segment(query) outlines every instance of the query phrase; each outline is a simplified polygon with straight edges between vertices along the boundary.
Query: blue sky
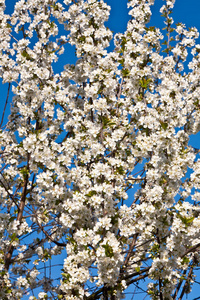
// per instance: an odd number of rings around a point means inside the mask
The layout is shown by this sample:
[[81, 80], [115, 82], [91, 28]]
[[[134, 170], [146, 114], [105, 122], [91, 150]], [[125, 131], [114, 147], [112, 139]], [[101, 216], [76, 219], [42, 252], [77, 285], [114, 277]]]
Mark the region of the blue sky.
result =
[[[200, 32], [200, 0], [176, 0], [173, 16], [175, 23], [182, 22], [188, 27], [192, 27], [195, 26]], [[128, 13], [126, 0], [107, 0], [107, 2], [111, 7], [111, 15], [109, 20], [106, 25], [115, 33], [119, 32], [123, 33], [126, 29], [126, 25], [129, 18]], [[152, 9], [153, 15], [151, 20], [151, 24], [161, 28], [165, 27], [163, 23], [164, 19], [160, 17], [159, 9], [164, 2], [163, 0], [155, 0], [155, 4]], [[68, 61], [66, 61], [66, 56], [61, 57], [60, 63], [58, 65], [58, 69], [62, 71], [63, 60], [67, 63], [74, 63], [75, 61], [74, 51], [73, 49], [67, 53]], [[0, 120], [2, 113], [6, 97], [7, 88], [8, 84], [0, 86], [1, 97], [0, 108]], [[193, 291], [188, 297], [189, 300], [193, 300], [195, 298], [200, 296], [200, 290], [197, 286]], [[200, 140], [199, 136], [192, 136], [191, 139], [191, 143], [197, 147], [200, 147]], [[6, 0], [7, 9], [7, 13], [10, 13], [13, 7], [13, 4], [17, 1], [13, 0]], [[133, 299], [131, 295], [127, 295], [126, 299], [130, 299], [137, 300], [143, 299], [143, 295], [136, 295]], [[200, 281], [200, 272], [196, 279]], [[7, 114], [8, 116], [9, 109], [8, 105]], [[197, 42], [200, 43], [200, 38]], [[11, 102], [11, 96], [9, 100]]]

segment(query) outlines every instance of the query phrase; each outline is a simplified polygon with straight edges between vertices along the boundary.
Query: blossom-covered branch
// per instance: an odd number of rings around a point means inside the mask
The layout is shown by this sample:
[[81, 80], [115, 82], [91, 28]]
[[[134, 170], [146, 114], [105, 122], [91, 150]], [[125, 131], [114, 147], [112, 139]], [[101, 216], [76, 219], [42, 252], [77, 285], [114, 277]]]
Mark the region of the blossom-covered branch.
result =
[[[200, 168], [199, 149], [189, 142], [190, 136], [200, 132], [200, 105], [199, 101], [200, 85], [200, 45], [195, 44], [199, 34], [196, 28], [187, 29], [183, 23], [175, 25], [172, 16], [175, 0], [166, 0], [160, 10], [166, 27], [163, 31], [149, 25], [154, 0], [128, 0], [130, 18], [125, 32], [114, 34], [105, 25], [110, 13], [110, 7], [102, 0], [16, 0], [13, 12], [7, 15], [7, 1], [0, 0], [0, 76], [8, 91], [1, 118], [0, 145], [0, 298], [5, 300], [74, 299], [90, 300], [101, 299], [117, 300], [124, 297], [129, 286], [136, 284], [135, 292], [139, 289], [150, 299], [181, 299], [191, 291], [199, 264], [200, 232]], [[67, 46], [75, 46], [77, 61], [73, 64], [68, 61]], [[57, 62], [62, 61], [63, 69], [57, 68]], [[10, 103], [10, 115], [5, 116]], [[113, 51], [109, 43], [114, 40]], [[144, 288], [144, 282], [148, 277], [148, 283]]]

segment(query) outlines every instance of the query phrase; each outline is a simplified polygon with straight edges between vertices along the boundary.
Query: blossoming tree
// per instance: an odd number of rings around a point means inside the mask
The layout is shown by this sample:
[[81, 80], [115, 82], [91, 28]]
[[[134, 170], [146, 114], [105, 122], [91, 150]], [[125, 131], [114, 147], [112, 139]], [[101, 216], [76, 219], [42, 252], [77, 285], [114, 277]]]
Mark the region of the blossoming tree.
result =
[[[166, 26], [163, 32], [148, 25], [154, 0], [132, 0], [128, 2], [130, 18], [125, 33], [115, 35], [103, 24], [108, 20], [110, 7], [102, 0], [17, 0], [12, 15], [5, 14], [5, 0], [0, 0], [0, 75], [8, 90], [1, 118], [0, 143], [0, 298], [4, 300], [35, 299], [83, 299], [87, 300], [104, 299], [122, 299], [128, 286], [132, 286], [131, 293], [143, 291], [147, 299], [181, 299], [191, 291], [199, 264], [200, 232], [200, 167], [199, 150], [188, 144], [190, 135], [200, 131], [200, 45], [194, 44], [199, 32], [194, 28], [187, 29], [183, 24], [174, 25], [171, 15], [175, 0], [164, 1], [161, 10]], [[64, 54], [66, 64], [60, 73], [55, 71], [55, 63], [64, 51], [66, 44], [75, 45], [77, 60], [74, 65], [68, 63], [68, 54]], [[5, 119], [5, 110], [10, 98], [12, 98], [9, 119]], [[113, 51], [106, 50], [113, 38], [115, 47]]]

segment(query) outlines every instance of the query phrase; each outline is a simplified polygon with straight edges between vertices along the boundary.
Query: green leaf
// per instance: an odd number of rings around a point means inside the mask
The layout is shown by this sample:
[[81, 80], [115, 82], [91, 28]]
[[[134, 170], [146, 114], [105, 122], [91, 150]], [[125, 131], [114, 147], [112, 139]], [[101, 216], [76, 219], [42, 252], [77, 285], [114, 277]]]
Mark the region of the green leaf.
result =
[[113, 225], [118, 224], [118, 222], [119, 214], [117, 214], [111, 217], [111, 222]]
[[188, 264], [190, 261], [191, 260], [187, 257], [184, 257], [182, 260], [181, 264], [184, 265], [184, 264]]
[[106, 256], [111, 258], [112, 256], [113, 258], [114, 254], [112, 247], [108, 244], [108, 242], [104, 245], [101, 246], [105, 249], [105, 254]]
[[9, 236], [11, 240], [11, 242], [20, 240], [17, 238], [17, 234], [15, 233], [14, 233], [10, 236]]
[[140, 271], [140, 267], [135, 267], [135, 271], [138, 272]]
[[150, 253], [152, 257], [156, 257], [159, 253], [160, 249], [160, 247], [158, 243], [156, 243], [151, 247], [150, 252]]
[[116, 168], [116, 173], [121, 174], [119, 175], [123, 175], [125, 172], [123, 167], [121, 166], [117, 167]]
[[128, 76], [130, 73], [131, 72], [127, 69], [124, 69], [120, 72], [122, 72], [123, 77], [128, 77]]
[[43, 259], [44, 257], [47, 261], [49, 257], [51, 260], [51, 256], [45, 248], [43, 256]]
[[124, 64], [124, 58], [120, 59], [118, 61], [122, 66], [123, 68]]
[[26, 50], [23, 50], [21, 53], [21, 55], [27, 59], [27, 60], [32, 61], [33, 61], [33, 60], [29, 54], [28, 54]]
[[115, 121], [114, 123], [112, 119], [110, 119], [106, 116], [102, 116], [101, 118], [103, 125], [104, 130], [107, 126], [113, 127], [112, 126], [116, 125]]
[[177, 215], [180, 220], [187, 226], [193, 222], [194, 218], [194, 216], [188, 218], [186, 217], [181, 216], [179, 213]]
[[8, 22], [6, 25], [7, 28], [12, 28], [12, 24], [11, 26]]
[[151, 79], [142, 78], [139, 82], [141, 87], [145, 89], [147, 89], [149, 85], [149, 84], [151, 81]]
[[29, 175], [29, 171], [26, 166], [24, 167], [20, 170], [20, 172], [23, 176], [24, 179], [27, 178], [25, 177]]
[[149, 26], [151, 27], [146, 28], [148, 27], [145, 28], [147, 32], [148, 31], [155, 32], [155, 26]]
[[168, 125], [168, 124], [169, 123], [160, 121], [161, 126], [165, 131], [167, 129]]
[[68, 282], [71, 277], [71, 275], [67, 273], [68, 274], [64, 273], [61, 273], [62, 277], [63, 276]]
[[94, 191], [91, 191], [87, 194], [85, 195], [88, 197], [92, 197], [92, 196], [97, 194], [97, 192], [93, 190]]

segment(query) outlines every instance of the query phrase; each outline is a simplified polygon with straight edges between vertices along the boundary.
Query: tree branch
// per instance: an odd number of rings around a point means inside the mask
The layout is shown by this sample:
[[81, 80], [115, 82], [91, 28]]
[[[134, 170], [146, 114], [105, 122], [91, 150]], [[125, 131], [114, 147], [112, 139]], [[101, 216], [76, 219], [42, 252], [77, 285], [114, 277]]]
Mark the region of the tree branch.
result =
[[9, 95], [11, 84], [10, 82], [9, 82], [7, 94], [6, 101], [5, 103], [3, 112], [1, 121], [0, 126], [1, 129], [3, 122], [4, 118], [7, 105], [8, 101]]
[[42, 231], [46, 236], [46, 237], [58, 246], [65, 247], [66, 245], [66, 243], [61, 243], [55, 240], [49, 235], [47, 231], [45, 231], [43, 227], [39, 222], [37, 217], [37, 213], [35, 211], [34, 209], [34, 211], [37, 224]]
[[[174, 294], [172, 298], [175, 299], [176, 299], [177, 296], [183, 282], [183, 279], [181, 279], [178, 284]], [[185, 275], [187, 271], [185, 270], [184, 269], [183, 275]]]
[[[29, 163], [30, 155], [28, 152], [27, 161], [27, 173], [24, 177], [24, 182], [21, 199], [20, 204], [18, 208], [18, 213], [17, 218], [16, 220], [20, 222], [18, 223], [21, 223], [23, 215], [23, 213], [25, 205], [27, 190], [28, 181], [29, 175], [28, 176], [29, 167]], [[7, 255], [5, 257], [5, 268], [8, 272], [11, 261], [12, 255], [15, 248], [11, 243], [9, 246]]]
[[179, 300], [181, 300], [183, 297], [189, 284], [189, 280], [191, 279], [194, 266], [193, 268], [193, 265], [190, 269], [188, 276], [185, 283], [181, 294], [179, 298]]

